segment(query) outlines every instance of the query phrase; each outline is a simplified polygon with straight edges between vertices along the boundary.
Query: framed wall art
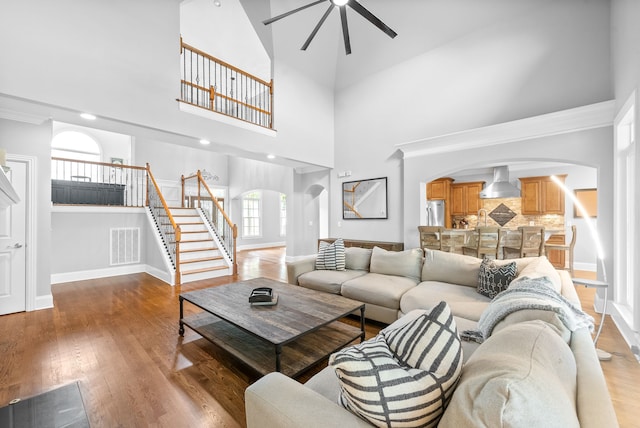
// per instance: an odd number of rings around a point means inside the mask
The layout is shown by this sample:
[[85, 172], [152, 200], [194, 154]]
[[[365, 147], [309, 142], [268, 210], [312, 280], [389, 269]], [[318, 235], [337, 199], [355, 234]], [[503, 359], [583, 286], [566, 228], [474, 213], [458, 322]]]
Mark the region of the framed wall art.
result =
[[388, 219], [387, 192], [387, 177], [382, 178], [377, 178], [346, 182], [343, 183], [343, 219]]

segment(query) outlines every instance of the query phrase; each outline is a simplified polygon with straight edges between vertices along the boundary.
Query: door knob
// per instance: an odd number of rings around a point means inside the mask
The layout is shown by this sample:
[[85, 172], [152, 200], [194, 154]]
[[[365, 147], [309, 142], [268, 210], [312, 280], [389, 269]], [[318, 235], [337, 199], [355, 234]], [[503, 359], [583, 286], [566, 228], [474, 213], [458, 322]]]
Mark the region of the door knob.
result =
[[19, 243], [17, 243], [13, 246], [8, 246], [5, 248], [10, 249], [18, 249], [23, 247], [23, 245]]

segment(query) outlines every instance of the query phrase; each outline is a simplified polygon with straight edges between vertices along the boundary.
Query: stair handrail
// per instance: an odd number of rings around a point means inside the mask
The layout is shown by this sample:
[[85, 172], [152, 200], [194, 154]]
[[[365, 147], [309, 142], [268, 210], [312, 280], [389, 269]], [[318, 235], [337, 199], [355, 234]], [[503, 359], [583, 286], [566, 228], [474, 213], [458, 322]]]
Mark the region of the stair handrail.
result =
[[168, 246], [169, 252], [175, 267], [175, 285], [180, 285], [180, 264], [179, 255], [180, 251], [181, 231], [180, 227], [176, 222], [169, 208], [151, 171], [149, 162], [146, 164], [147, 174], [153, 186], [147, 186], [147, 206], [149, 206], [155, 219], [156, 216], [153, 208], [151, 205], [151, 199], [149, 196], [150, 189], [154, 189], [161, 203], [162, 208], [166, 214], [174, 231], [175, 241], [175, 248], [171, 248], [169, 244], [170, 240], [161, 227], [159, 229], [165, 242]]
[[[223, 239], [221, 241], [225, 250], [230, 257], [233, 265], [233, 274], [237, 275], [238, 264], [236, 255], [237, 251], [236, 245], [238, 232], [237, 227], [231, 220], [203, 178], [200, 169], [194, 174], [186, 177], [183, 175], [181, 176], [182, 188], [182, 207], [184, 207], [185, 195], [185, 183], [187, 180], [196, 178], [198, 183], [197, 192], [198, 208], [201, 208], [201, 195], [200, 186], [202, 185], [215, 205], [217, 212], [221, 213], [224, 219], [226, 227], [225, 230], [231, 232], [231, 234], [227, 233], [222, 234]], [[216, 231], [219, 232], [218, 228], [213, 219], [208, 219]]]

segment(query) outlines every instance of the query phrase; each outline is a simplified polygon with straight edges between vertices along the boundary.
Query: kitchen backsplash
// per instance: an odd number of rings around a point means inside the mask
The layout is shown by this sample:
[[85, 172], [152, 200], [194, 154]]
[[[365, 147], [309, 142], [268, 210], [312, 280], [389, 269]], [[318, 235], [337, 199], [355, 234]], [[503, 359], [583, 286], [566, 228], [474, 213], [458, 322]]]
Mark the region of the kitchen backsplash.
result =
[[[555, 214], [539, 215], [521, 215], [521, 198], [502, 198], [498, 199], [486, 199], [482, 200], [483, 204], [483, 208], [487, 211], [487, 226], [501, 226], [490, 217], [491, 212], [503, 204], [516, 214], [512, 219], [501, 227], [514, 229], [520, 226], [529, 226], [531, 221], [535, 225], [542, 225], [549, 229], [564, 229], [564, 216]], [[463, 218], [467, 220], [469, 229], [476, 227], [478, 222], [478, 215], [470, 215], [468, 216], [454, 216], [453, 221], [458, 225]], [[484, 225], [484, 213], [480, 218], [480, 226]]]

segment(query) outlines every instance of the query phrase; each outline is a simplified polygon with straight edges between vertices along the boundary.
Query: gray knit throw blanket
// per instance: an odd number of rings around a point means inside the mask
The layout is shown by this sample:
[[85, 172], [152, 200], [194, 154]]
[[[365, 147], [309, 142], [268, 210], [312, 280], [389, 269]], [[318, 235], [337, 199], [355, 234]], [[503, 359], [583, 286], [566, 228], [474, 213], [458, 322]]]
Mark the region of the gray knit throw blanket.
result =
[[594, 326], [594, 319], [590, 316], [575, 306], [563, 296], [555, 291], [549, 279], [545, 277], [539, 278], [523, 277], [512, 282], [508, 289], [498, 294], [491, 302], [487, 308], [482, 314], [478, 323], [478, 330], [465, 330], [460, 335], [461, 339], [481, 343], [491, 335], [495, 326], [507, 316], [517, 311], [531, 309], [554, 311], [563, 324], [572, 332], [583, 327], [588, 327], [591, 332]]

